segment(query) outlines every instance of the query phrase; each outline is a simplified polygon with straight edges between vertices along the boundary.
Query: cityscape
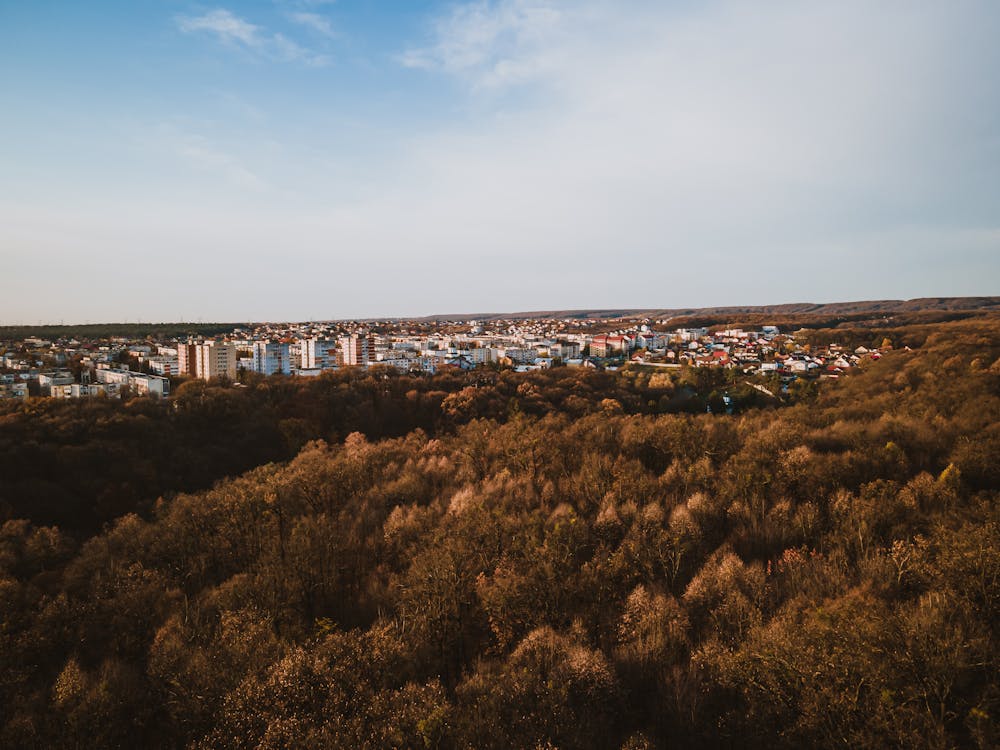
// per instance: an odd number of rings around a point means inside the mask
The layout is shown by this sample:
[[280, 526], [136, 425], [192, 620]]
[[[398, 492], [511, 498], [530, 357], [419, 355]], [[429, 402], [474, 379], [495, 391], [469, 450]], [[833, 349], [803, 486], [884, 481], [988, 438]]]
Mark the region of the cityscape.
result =
[[118, 336], [90, 341], [67, 338], [48, 340], [32, 337], [5, 343], [0, 358], [0, 398], [26, 399], [30, 395], [55, 398], [120, 397], [123, 393], [160, 398], [170, 395], [171, 378], [225, 379], [237, 385], [247, 374], [313, 377], [345, 367], [390, 367], [399, 372], [433, 374], [450, 370], [468, 371], [479, 367], [508, 368], [521, 372], [560, 367], [615, 370], [626, 365], [656, 368], [709, 367], [733, 369], [745, 375], [778, 376], [784, 390], [796, 379], [834, 379], [863, 363], [881, 357], [880, 347], [829, 345], [815, 348], [770, 324], [755, 330], [718, 326], [669, 329], [669, 320], [648, 320], [613, 329], [605, 319], [502, 320], [453, 322], [437, 328], [424, 322], [264, 324], [238, 328], [221, 337], [152, 341], [152, 336], [131, 340]]

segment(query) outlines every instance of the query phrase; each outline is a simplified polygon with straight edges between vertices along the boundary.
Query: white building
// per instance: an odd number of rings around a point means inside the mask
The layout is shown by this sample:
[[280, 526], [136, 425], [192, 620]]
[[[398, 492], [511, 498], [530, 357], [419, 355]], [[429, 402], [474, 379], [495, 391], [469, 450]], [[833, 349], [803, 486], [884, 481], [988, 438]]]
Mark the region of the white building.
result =
[[311, 338], [300, 341], [301, 357], [301, 369], [332, 369], [336, 363], [336, 342], [317, 338]]
[[168, 376], [179, 373], [179, 363], [177, 357], [161, 356], [156, 356], [145, 360], [152, 372], [158, 375], [164, 376]]
[[502, 356], [510, 359], [513, 364], [532, 364], [537, 356], [537, 351], [533, 349], [513, 347], [509, 347], [502, 350]]
[[141, 396], [146, 395], [156, 398], [162, 398], [168, 396], [170, 392], [170, 382], [168, 378], [150, 374], [133, 373], [129, 384], [136, 394]]
[[196, 377], [207, 380], [214, 377], [224, 376], [232, 379], [236, 379], [236, 369], [237, 350], [235, 345], [227, 342], [210, 341], [195, 345], [195, 365], [192, 372]]
[[480, 347], [462, 351], [461, 353], [469, 357], [474, 364], [479, 365], [485, 364], [494, 361], [494, 350], [487, 347]]
[[582, 350], [581, 345], [577, 342], [564, 341], [566, 342], [559, 342], [550, 347], [550, 353], [554, 356], [560, 357], [564, 360], [580, 358]]
[[158, 398], [168, 396], [170, 392], [169, 379], [164, 377], [131, 371], [127, 369], [116, 369], [100, 368], [95, 371], [95, 377], [99, 384], [110, 385], [115, 385], [118, 389], [129, 388], [137, 395]]
[[41, 395], [46, 396], [51, 396], [53, 386], [68, 385], [74, 383], [74, 376], [69, 372], [57, 372], [53, 373], [43, 373], [39, 374], [38, 379]]
[[196, 375], [197, 344], [186, 342], [179, 342], [177, 348], [178, 367], [177, 374], [183, 375], [185, 374]]
[[340, 345], [342, 353], [344, 365], [366, 365], [375, 360], [374, 341], [369, 335], [355, 335], [345, 336], [340, 338]]
[[267, 376], [278, 374], [291, 374], [291, 367], [289, 345], [286, 343], [266, 341], [255, 341], [253, 345], [253, 370]]
[[111, 398], [120, 398], [121, 388], [120, 384], [115, 382], [103, 383], [75, 383], [68, 385], [53, 386], [51, 396], [57, 399], [66, 399], [89, 398], [103, 396]]

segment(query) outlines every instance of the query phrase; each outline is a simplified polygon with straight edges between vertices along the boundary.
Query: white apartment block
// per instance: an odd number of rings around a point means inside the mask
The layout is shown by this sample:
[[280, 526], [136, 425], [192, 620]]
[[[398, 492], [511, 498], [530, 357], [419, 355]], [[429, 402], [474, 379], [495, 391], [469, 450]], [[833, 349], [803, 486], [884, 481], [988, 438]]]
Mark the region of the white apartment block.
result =
[[235, 345], [227, 342], [210, 341], [195, 345], [195, 366], [191, 372], [197, 377], [206, 380], [216, 377], [224, 376], [232, 379], [236, 379], [237, 369], [236, 365], [237, 357], [237, 350]]
[[532, 364], [537, 356], [537, 351], [534, 349], [509, 347], [502, 350], [502, 356], [510, 359], [513, 364]]
[[50, 396], [54, 386], [67, 385], [74, 383], [74, 376], [69, 372], [57, 372], [53, 373], [40, 373], [38, 377], [39, 386], [41, 395], [46, 396]]
[[366, 365], [375, 360], [374, 341], [371, 336], [355, 335], [345, 336], [340, 338], [340, 345], [342, 353], [344, 365]]
[[170, 391], [169, 384], [169, 379], [159, 376], [135, 372], [125, 369], [112, 369], [100, 368], [95, 371], [95, 377], [99, 384], [114, 385], [118, 388], [129, 388], [137, 395], [143, 396], [147, 395], [156, 398], [161, 398], [169, 395]]
[[179, 373], [179, 363], [177, 357], [161, 356], [146, 360], [153, 373], [163, 376], [168, 376]]
[[58, 399], [66, 399], [89, 398], [103, 396], [111, 398], [121, 398], [121, 386], [118, 382], [99, 383], [75, 383], [68, 385], [53, 386], [51, 393], [52, 397]]
[[162, 398], [168, 396], [170, 392], [170, 382], [168, 378], [155, 375], [139, 374], [134, 373], [129, 384], [139, 396], [147, 395], [156, 398]]
[[300, 369], [330, 369], [336, 365], [336, 341], [314, 338], [300, 340]]
[[488, 347], [480, 347], [462, 351], [461, 354], [467, 356], [474, 364], [479, 365], [491, 362], [494, 360], [494, 350]]
[[579, 342], [573, 342], [568, 341], [564, 342], [559, 342], [553, 345], [549, 350], [551, 355], [560, 357], [564, 360], [578, 358], [581, 356], [582, 348]]
[[290, 374], [291, 368], [289, 345], [285, 343], [265, 341], [255, 341], [253, 345], [253, 370], [267, 376], [278, 374]]
[[180, 342], [177, 347], [177, 353], [178, 363], [177, 374], [187, 374], [196, 375], [197, 344], [188, 342]]

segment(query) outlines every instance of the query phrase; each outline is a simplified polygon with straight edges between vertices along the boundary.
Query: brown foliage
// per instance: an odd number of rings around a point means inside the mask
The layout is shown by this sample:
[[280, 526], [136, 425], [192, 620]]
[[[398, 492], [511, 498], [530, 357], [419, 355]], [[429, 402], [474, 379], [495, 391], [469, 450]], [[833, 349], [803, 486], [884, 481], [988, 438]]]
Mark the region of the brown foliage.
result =
[[[963, 320], [892, 332], [893, 342], [922, 342], [921, 350], [892, 352], [853, 376], [822, 385], [811, 402], [728, 415], [656, 414], [665, 385], [646, 377], [580, 372], [455, 374], [425, 380], [374, 372], [349, 372], [305, 384], [277, 378], [237, 392], [197, 383], [178, 391], [175, 412], [152, 405], [30, 409], [3, 417], [0, 442], [20, 445], [0, 465], [7, 514], [44, 496], [57, 505], [68, 485], [31, 486], [45, 460], [80, 472], [117, 431], [139, 441], [160, 426], [182, 479], [149, 507], [134, 507], [138, 492], [121, 490], [131, 453], [119, 447], [90, 467], [88, 489], [57, 511], [71, 515], [100, 495], [113, 512], [119, 490], [127, 507], [98, 532], [103, 510], [68, 529], [11, 518], [0, 527], [0, 745], [15, 747], [659, 747], [663, 746], [822, 747], [991, 747], [1000, 705], [1000, 524], [997, 468], [1000, 448], [1000, 340], [991, 322]], [[151, 458], [130, 475], [159, 495], [163, 468]], [[229, 437], [251, 430], [229, 446], [203, 439], [212, 428]], [[710, 377], [686, 372], [674, 393]], [[105, 460], [117, 466], [103, 481], [96, 471]], [[212, 478], [256, 467], [208, 488]]]

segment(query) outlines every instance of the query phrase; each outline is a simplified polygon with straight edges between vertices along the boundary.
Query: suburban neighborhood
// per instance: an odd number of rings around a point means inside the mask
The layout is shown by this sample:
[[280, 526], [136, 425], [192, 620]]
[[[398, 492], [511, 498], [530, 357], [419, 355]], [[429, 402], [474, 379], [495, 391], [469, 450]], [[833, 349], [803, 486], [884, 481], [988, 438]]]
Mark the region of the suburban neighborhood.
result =
[[211, 337], [79, 338], [44, 339], [35, 337], [0, 342], [0, 399], [147, 396], [160, 399], [170, 395], [171, 378], [225, 379], [237, 385], [252, 374], [309, 377], [346, 367], [391, 367], [402, 372], [432, 374], [450, 369], [469, 370], [487, 367], [529, 371], [561, 366], [613, 370], [626, 366], [657, 368], [730, 368], [747, 375], [777, 375], [784, 388], [797, 379], [835, 379], [863, 362], [880, 358], [881, 348], [842, 346], [834, 343], [814, 348], [792, 333], [767, 324], [756, 330], [725, 326], [669, 328], [668, 321], [624, 321], [622, 328], [607, 331], [607, 321], [546, 319], [443, 322], [432, 324], [422, 321], [266, 323], [234, 328], [230, 333]]

